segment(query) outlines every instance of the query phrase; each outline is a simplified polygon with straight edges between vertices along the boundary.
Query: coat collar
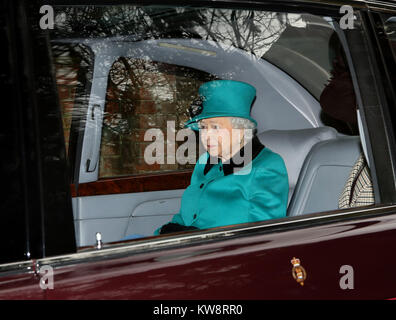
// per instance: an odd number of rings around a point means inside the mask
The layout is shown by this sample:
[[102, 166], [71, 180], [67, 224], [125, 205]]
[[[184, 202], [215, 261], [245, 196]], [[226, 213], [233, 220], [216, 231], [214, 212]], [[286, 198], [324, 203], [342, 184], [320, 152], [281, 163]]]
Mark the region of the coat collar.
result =
[[[235, 160], [235, 155], [226, 162], [222, 164], [224, 175], [225, 176], [233, 173], [234, 172], [234, 168], [241, 168], [248, 164], [248, 162], [236, 163], [235, 164], [234, 158]], [[261, 151], [265, 147], [260, 141], [256, 134], [247, 144], [252, 144], [252, 156], [251, 160], [253, 160]], [[212, 167], [216, 164], [221, 162], [220, 158], [209, 156], [209, 157], [204, 169], [204, 175], [206, 175]], [[243, 146], [236, 154], [236, 155], [240, 154], [240, 158], [244, 156], [244, 152], [245, 146]]]

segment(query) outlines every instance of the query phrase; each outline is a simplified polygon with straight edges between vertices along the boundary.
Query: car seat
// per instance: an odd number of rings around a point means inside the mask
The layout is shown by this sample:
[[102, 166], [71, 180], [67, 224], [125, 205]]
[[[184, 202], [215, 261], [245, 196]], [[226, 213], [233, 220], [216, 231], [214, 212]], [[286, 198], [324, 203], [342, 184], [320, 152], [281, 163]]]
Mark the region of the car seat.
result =
[[323, 141], [318, 143], [312, 148], [304, 162], [298, 181], [288, 208], [288, 216], [297, 216], [310, 213], [334, 210], [338, 209], [338, 200], [341, 194], [351, 170], [354, 164], [362, 151], [359, 136], [340, 136], [334, 139]]
[[317, 128], [313, 128], [294, 130], [272, 130], [263, 132], [257, 135], [261, 142], [267, 147], [282, 156], [287, 169], [289, 181], [289, 204], [293, 195], [301, 169], [306, 158], [312, 147], [318, 143], [325, 140], [333, 139], [337, 137], [337, 132], [334, 128], [328, 127], [321, 127]]

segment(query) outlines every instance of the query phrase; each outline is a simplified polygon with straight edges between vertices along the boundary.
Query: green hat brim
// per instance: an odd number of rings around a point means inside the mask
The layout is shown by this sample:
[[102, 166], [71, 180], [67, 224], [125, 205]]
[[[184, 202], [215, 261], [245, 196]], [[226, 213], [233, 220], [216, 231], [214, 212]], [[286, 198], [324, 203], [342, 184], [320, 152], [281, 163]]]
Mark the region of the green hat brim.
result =
[[189, 128], [195, 131], [199, 131], [198, 122], [199, 121], [203, 119], [219, 117], [232, 117], [243, 118], [247, 119], [251, 121], [257, 126], [257, 121], [254, 119], [250, 117], [242, 116], [240, 114], [236, 114], [224, 113], [225, 114], [219, 113], [215, 113], [213, 114], [197, 115], [197, 116], [185, 122], [184, 125], [185, 128]]

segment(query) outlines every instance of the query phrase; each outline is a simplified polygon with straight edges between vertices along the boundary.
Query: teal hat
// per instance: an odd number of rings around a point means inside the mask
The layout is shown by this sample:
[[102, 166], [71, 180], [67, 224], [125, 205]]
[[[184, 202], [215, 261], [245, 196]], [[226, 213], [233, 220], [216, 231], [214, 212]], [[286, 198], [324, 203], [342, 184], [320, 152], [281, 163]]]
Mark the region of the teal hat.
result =
[[250, 117], [250, 110], [256, 94], [256, 89], [252, 86], [244, 82], [231, 80], [214, 80], [201, 85], [199, 89], [199, 100], [194, 102], [190, 109], [190, 113], [191, 119], [187, 121], [184, 125], [194, 130], [199, 130], [198, 123], [199, 120], [207, 118], [220, 117], [239, 117], [248, 119], [257, 125], [257, 123], [254, 119]]

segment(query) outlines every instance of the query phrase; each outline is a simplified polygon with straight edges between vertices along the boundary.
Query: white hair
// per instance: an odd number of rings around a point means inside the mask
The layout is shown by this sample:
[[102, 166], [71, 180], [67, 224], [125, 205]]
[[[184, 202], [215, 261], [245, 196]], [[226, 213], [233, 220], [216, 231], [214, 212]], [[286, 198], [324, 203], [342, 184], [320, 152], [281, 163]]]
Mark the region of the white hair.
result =
[[[254, 136], [257, 132], [256, 124], [252, 121], [246, 118], [236, 117], [229, 117], [230, 119], [231, 125], [233, 129], [250, 129], [253, 135]], [[202, 119], [198, 121], [198, 125], [200, 126], [200, 124], [203, 119]]]
[[256, 127], [255, 123], [248, 119], [239, 117], [231, 117], [231, 124], [234, 129], [255, 129]]

